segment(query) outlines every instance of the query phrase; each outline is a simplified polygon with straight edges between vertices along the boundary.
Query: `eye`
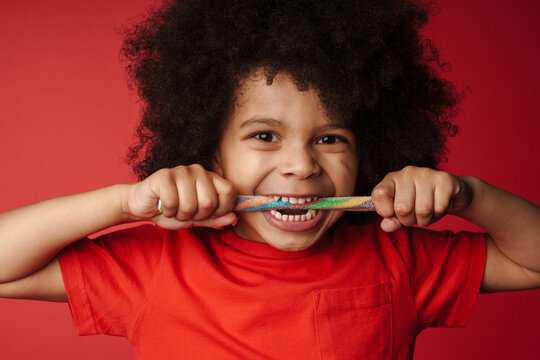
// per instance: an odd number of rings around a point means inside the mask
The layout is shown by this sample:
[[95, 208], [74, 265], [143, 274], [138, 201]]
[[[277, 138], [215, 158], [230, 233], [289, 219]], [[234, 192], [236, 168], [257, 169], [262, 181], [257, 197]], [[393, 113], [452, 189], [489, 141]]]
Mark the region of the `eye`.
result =
[[271, 132], [260, 132], [255, 134], [252, 136], [259, 140], [266, 142], [273, 142], [277, 141], [277, 137]]
[[326, 135], [317, 140], [317, 144], [333, 144], [341, 142], [347, 142], [347, 140], [340, 136], [334, 135]]

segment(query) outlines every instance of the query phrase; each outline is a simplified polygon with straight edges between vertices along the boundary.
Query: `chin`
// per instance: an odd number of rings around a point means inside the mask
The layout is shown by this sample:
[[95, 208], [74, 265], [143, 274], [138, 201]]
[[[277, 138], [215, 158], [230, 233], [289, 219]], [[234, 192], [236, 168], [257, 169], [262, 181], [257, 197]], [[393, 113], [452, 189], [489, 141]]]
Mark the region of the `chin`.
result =
[[296, 240], [286, 241], [280, 240], [282, 241], [267, 241], [267, 244], [279, 250], [284, 251], [292, 252], [297, 251], [301, 251], [306, 249], [313, 245], [316, 241], [314, 242], [300, 241]]

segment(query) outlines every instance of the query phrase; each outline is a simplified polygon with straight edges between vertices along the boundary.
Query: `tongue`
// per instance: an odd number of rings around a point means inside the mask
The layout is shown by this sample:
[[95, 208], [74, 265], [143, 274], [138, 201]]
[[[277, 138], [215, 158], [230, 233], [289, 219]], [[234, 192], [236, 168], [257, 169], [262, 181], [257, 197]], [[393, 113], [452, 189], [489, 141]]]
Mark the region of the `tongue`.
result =
[[305, 209], [280, 209], [282, 210], [278, 210], [281, 214], [288, 215], [302, 215], [307, 213], [307, 210]]

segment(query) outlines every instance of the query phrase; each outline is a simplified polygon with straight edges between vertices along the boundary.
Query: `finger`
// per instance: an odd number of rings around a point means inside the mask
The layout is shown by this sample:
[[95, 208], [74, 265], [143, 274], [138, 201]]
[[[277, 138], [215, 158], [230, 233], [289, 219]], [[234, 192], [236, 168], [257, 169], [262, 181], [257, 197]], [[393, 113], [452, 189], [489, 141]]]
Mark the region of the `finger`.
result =
[[179, 201], [177, 188], [176, 184], [173, 179], [170, 175], [167, 175], [161, 178], [160, 177], [157, 194], [161, 202], [162, 213], [164, 217], [168, 218], [172, 218], [176, 217], [178, 209]]
[[207, 218], [203, 220], [193, 222], [193, 226], [202, 227], [210, 227], [218, 229], [221, 229], [227, 226], [234, 224], [237, 218], [236, 214], [231, 212], [226, 215], [215, 218]]
[[416, 194], [415, 205], [415, 214], [418, 225], [424, 227], [430, 225], [433, 219], [434, 197], [434, 186], [430, 183], [425, 182], [421, 182], [416, 184], [415, 190]]
[[393, 216], [389, 218], [384, 218], [381, 222], [380, 226], [383, 231], [388, 232], [392, 232], [400, 229], [404, 227], [395, 216]]
[[439, 220], [447, 212], [450, 207], [452, 197], [453, 189], [451, 186], [436, 186], [434, 194], [434, 217]]
[[197, 211], [193, 217], [193, 220], [198, 221], [209, 218], [215, 211], [217, 207], [219, 202], [217, 193], [212, 180], [208, 173], [204, 171], [204, 173], [197, 177], [196, 184], [197, 199], [198, 205]]
[[401, 178], [396, 181], [396, 193], [394, 199], [394, 211], [400, 223], [406, 226], [411, 226], [417, 223], [416, 215], [414, 211], [415, 207], [415, 201], [416, 193], [415, 184], [408, 178]]
[[178, 211], [176, 217], [178, 220], [183, 221], [192, 220], [198, 208], [197, 199], [197, 193], [196, 189], [194, 176], [191, 170], [185, 169], [187, 168], [182, 168], [181, 174], [177, 178], [177, 185], [179, 201]]
[[394, 211], [394, 206], [395, 184], [393, 180], [389, 178], [386, 178], [373, 189], [372, 193], [372, 197], [375, 209], [377, 213], [381, 216], [386, 218], [391, 217], [395, 214]]
[[218, 198], [218, 204], [217, 208], [213, 214], [217, 217], [222, 216], [231, 212], [235, 204], [238, 194], [236, 190], [232, 184], [217, 174], [213, 174], [212, 181], [216, 190]]

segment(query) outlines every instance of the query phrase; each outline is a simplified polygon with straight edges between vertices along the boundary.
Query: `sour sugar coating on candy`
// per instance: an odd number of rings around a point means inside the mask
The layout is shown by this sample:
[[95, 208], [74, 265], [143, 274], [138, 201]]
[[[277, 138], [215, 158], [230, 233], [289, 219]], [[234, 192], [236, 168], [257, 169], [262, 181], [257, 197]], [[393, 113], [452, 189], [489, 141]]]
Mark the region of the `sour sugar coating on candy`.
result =
[[335, 197], [327, 197], [318, 199], [307, 203], [299, 204], [294, 204], [288, 201], [283, 201], [282, 198], [277, 199], [271, 196], [240, 196], [237, 200], [234, 210], [239, 211], [255, 211], [275, 209], [309, 209], [330, 210], [353, 211], [374, 211], [374, 206], [371, 197], [367, 196]]

